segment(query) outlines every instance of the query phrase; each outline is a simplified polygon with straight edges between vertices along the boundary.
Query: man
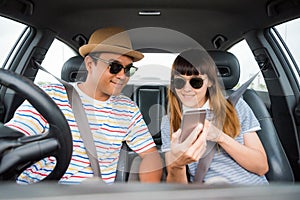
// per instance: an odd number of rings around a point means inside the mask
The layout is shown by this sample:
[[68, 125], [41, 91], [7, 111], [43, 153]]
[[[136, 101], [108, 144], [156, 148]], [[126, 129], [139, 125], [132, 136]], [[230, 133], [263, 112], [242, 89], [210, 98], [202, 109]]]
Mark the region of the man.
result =
[[[140, 181], [145, 182], [159, 182], [162, 174], [162, 167], [161, 160], [151, 136], [139, 110], [135, 103], [127, 97], [120, 95], [122, 90], [136, 70], [132, 63], [143, 58], [143, 54], [132, 49], [131, 41], [127, 33], [122, 29], [114, 27], [96, 30], [90, 37], [88, 44], [82, 46], [79, 50], [80, 54], [84, 57], [84, 62], [88, 72], [86, 81], [73, 84], [74, 87], [78, 92], [81, 98], [83, 106], [87, 115], [97, 151], [98, 161], [100, 166], [102, 179], [107, 183], [113, 183], [115, 179], [118, 160], [121, 149], [122, 141], [126, 141], [129, 147], [140, 155], [142, 159], [140, 166]], [[93, 176], [93, 172], [74, 117], [67, 95], [65, 88], [60, 84], [51, 84], [43, 87], [43, 88], [59, 106], [66, 117], [71, 129], [73, 140], [73, 152], [70, 164], [66, 172], [59, 182], [63, 183], [79, 183]], [[48, 128], [48, 124], [34, 108], [26, 101], [18, 108], [14, 116], [6, 125], [16, 129], [27, 135], [39, 134], [45, 132]], [[54, 158], [46, 158], [24, 171], [19, 177], [17, 181], [20, 183], [30, 183], [39, 181], [48, 175], [55, 164]]]

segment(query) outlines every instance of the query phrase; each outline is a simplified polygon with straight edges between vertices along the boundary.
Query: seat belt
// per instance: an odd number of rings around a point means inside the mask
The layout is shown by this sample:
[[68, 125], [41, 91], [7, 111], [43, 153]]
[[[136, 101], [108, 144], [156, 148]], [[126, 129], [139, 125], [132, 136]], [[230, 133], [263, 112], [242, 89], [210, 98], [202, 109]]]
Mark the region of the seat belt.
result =
[[[195, 184], [196, 183], [203, 183], [204, 178], [207, 172], [215, 153], [216, 149], [216, 143], [215, 145], [207, 155], [199, 160], [196, 171], [194, 179]], [[243, 94], [246, 90], [250, 84], [256, 77], [260, 72], [261, 71], [259, 71], [248, 80], [244, 83], [229, 96], [228, 96], [227, 100], [228, 100], [233, 104], [231, 105], [235, 106], [239, 99]]]
[[93, 135], [90, 129], [90, 128], [85, 111], [82, 105], [82, 102], [78, 93], [74, 87], [69, 83], [61, 79], [60, 79], [49, 72], [44, 68], [36, 61], [35, 62], [35, 63], [40, 69], [49, 74], [59, 81], [59, 82], [63, 84], [66, 90], [69, 102], [70, 102], [74, 115], [76, 121], [87, 153], [89, 160], [91, 164], [91, 167], [93, 171], [94, 177], [99, 177], [102, 182], [101, 176], [101, 172], [99, 164], [98, 159], [96, 148], [94, 142]]
[[193, 183], [203, 183], [204, 178], [208, 170], [215, 153], [216, 145], [215, 145], [207, 155], [199, 160], [196, 171]]
[[260, 71], [255, 74], [248, 80], [244, 83], [237, 89], [227, 98], [232, 104], [233, 105], [235, 106], [239, 99], [243, 94], [251, 83], [256, 77], [260, 72]]

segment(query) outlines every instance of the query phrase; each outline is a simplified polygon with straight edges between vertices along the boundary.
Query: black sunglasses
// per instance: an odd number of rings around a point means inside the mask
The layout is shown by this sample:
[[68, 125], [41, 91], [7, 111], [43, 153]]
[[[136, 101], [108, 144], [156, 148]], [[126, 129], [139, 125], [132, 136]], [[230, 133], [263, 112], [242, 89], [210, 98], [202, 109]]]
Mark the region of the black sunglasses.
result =
[[103, 62], [109, 65], [109, 72], [112, 74], [118, 74], [123, 68], [124, 70], [124, 72], [127, 77], [130, 77], [134, 75], [134, 74], [138, 69], [138, 68], [132, 65], [132, 63], [124, 67], [123, 65], [116, 61], [109, 61], [93, 56], [91, 56], [92, 58]]
[[[205, 80], [199, 77], [194, 77], [196, 78], [192, 78], [189, 80], [189, 84], [195, 89], [200, 89], [203, 85], [203, 81]], [[186, 84], [187, 79], [186, 81], [184, 78], [174, 78], [173, 80], [173, 84], [176, 89], [182, 89]]]

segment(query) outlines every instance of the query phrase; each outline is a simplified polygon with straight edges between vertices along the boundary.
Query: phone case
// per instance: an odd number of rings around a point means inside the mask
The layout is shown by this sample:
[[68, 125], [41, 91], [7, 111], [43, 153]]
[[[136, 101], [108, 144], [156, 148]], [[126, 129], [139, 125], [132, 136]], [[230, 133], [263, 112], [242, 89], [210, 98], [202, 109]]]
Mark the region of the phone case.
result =
[[206, 109], [191, 109], [193, 110], [188, 110], [183, 112], [183, 115], [181, 123], [181, 131], [182, 131], [180, 136], [179, 141], [182, 142], [187, 138], [196, 126], [200, 123], [204, 124], [204, 121], [206, 117]]

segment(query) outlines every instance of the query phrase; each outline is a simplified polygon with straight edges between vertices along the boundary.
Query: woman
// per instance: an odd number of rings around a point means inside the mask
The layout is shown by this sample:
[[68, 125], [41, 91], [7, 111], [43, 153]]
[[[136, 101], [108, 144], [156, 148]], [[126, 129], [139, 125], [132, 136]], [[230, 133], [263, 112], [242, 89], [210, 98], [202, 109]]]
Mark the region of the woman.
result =
[[[171, 82], [169, 92], [169, 115], [163, 117], [162, 124], [162, 150], [166, 152], [167, 176], [167, 182], [176, 182], [187, 183], [188, 181], [194, 181], [198, 160], [205, 153], [207, 144], [206, 140], [217, 143], [215, 152], [209, 168], [204, 177], [204, 182], [209, 182], [217, 179], [234, 184], [263, 184], [268, 182], [264, 175], [268, 170], [268, 166], [266, 154], [261, 142], [256, 132], [260, 130], [260, 126], [252, 111], [245, 101], [241, 99], [234, 106], [226, 99], [222, 91], [222, 87], [217, 76], [217, 69], [214, 62], [205, 50], [199, 49], [190, 49], [181, 53], [176, 58], [173, 64], [171, 74]], [[183, 143], [179, 143], [178, 139], [181, 133], [180, 127], [182, 114], [183, 110], [193, 108], [204, 108], [208, 110], [207, 116], [211, 116], [205, 121], [204, 128], [200, 125], [195, 128], [190, 135]], [[187, 164], [189, 169], [190, 180], [187, 177]]]

